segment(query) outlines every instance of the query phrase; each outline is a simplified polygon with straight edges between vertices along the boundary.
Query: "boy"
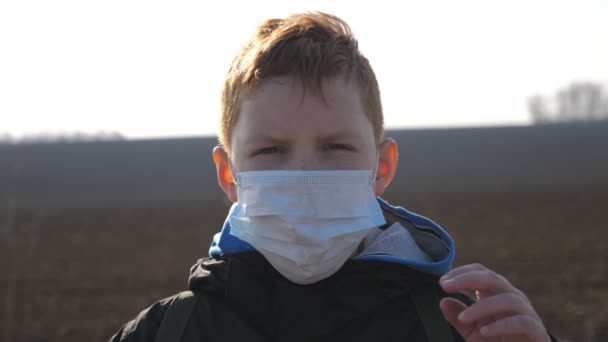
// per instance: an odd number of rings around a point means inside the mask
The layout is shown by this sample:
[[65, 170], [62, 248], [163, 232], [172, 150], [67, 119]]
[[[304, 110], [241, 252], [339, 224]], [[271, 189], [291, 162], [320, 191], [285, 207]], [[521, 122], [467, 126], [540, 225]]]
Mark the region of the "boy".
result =
[[[394, 140], [383, 138], [383, 119], [378, 85], [368, 60], [362, 56], [347, 24], [336, 17], [321, 13], [305, 13], [263, 23], [233, 61], [223, 88], [220, 145], [213, 150], [219, 185], [233, 203], [223, 228], [215, 237], [210, 250], [210, 256], [192, 267], [189, 285], [191, 291], [156, 303], [122, 328], [110, 341], [161, 341], [167, 336], [176, 341], [248, 340], [257, 341], [551, 341], [542, 322], [523, 293], [512, 286], [505, 278], [478, 264], [462, 266], [449, 272], [454, 256], [452, 239], [432, 221], [389, 204], [379, 198], [394, 177], [397, 165], [397, 146]], [[477, 302], [457, 293], [476, 292]]]

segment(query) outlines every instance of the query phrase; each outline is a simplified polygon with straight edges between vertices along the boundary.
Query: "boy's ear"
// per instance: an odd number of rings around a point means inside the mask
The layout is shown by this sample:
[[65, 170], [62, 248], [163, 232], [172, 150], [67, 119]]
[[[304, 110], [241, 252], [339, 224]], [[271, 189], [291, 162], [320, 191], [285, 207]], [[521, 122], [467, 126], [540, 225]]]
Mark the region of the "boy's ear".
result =
[[220, 146], [216, 146], [213, 150], [213, 158], [215, 163], [218, 182], [220, 186], [231, 202], [238, 202], [236, 187], [230, 168], [229, 158], [228, 154], [224, 148]]
[[398, 161], [398, 151], [396, 142], [392, 138], [387, 138], [378, 146], [378, 167], [374, 185], [375, 195], [380, 197], [384, 192], [394, 177], [396, 172]]

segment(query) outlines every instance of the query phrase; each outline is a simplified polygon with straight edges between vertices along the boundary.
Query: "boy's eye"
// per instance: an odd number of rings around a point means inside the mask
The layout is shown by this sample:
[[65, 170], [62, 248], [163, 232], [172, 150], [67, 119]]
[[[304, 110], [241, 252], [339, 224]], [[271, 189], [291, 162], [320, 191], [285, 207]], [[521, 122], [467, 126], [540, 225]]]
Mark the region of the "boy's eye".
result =
[[253, 155], [255, 156], [256, 155], [273, 154], [280, 153], [284, 152], [284, 149], [280, 147], [276, 146], [269, 146], [271, 147], [267, 147], [261, 148], [255, 151]]
[[336, 143], [332, 143], [324, 146], [324, 149], [329, 150], [339, 150], [354, 151], [354, 149], [352, 146], [345, 144]]

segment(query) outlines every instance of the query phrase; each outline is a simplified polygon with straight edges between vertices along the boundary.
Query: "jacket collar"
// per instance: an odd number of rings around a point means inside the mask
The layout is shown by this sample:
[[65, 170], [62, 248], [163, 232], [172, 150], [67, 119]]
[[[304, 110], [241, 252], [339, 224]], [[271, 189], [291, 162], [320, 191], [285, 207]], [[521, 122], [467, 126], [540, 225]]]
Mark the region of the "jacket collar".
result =
[[[452, 238], [438, 225], [429, 219], [411, 212], [401, 207], [391, 205], [381, 198], [377, 198], [387, 222], [381, 229], [385, 229], [398, 220], [409, 232], [417, 243], [433, 260], [432, 262], [423, 262], [405, 259], [388, 255], [374, 255], [358, 257], [354, 259], [379, 261], [406, 265], [422, 272], [438, 275], [443, 275], [451, 269], [455, 255], [455, 250]], [[232, 206], [224, 223], [221, 231], [214, 236], [209, 252], [210, 257], [217, 257], [255, 251], [253, 247], [248, 243], [230, 234], [230, 228], [229, 217], [236, 206]]]

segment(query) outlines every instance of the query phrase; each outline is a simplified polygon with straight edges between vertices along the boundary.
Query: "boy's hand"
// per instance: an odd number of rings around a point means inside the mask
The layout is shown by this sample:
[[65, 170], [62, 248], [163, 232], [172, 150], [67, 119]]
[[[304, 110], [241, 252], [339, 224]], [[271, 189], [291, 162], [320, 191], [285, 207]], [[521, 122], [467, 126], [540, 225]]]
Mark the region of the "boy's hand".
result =
[[440, 279], [440, 284], [445, 292], [451, 293], [462, 292], [475, 292], [478, 301], [469, 307], [456, 299], [444, 298], [440, 303], [440, 307], [446, 319], [468, 342], [497, 341], [505, 342], [516, 341], [545, 342], [551, 340], [540, 318], [531, 305], [525, 294], [511, 285], [507, 279], [479, 264], [472, 264], [455, 268]]

